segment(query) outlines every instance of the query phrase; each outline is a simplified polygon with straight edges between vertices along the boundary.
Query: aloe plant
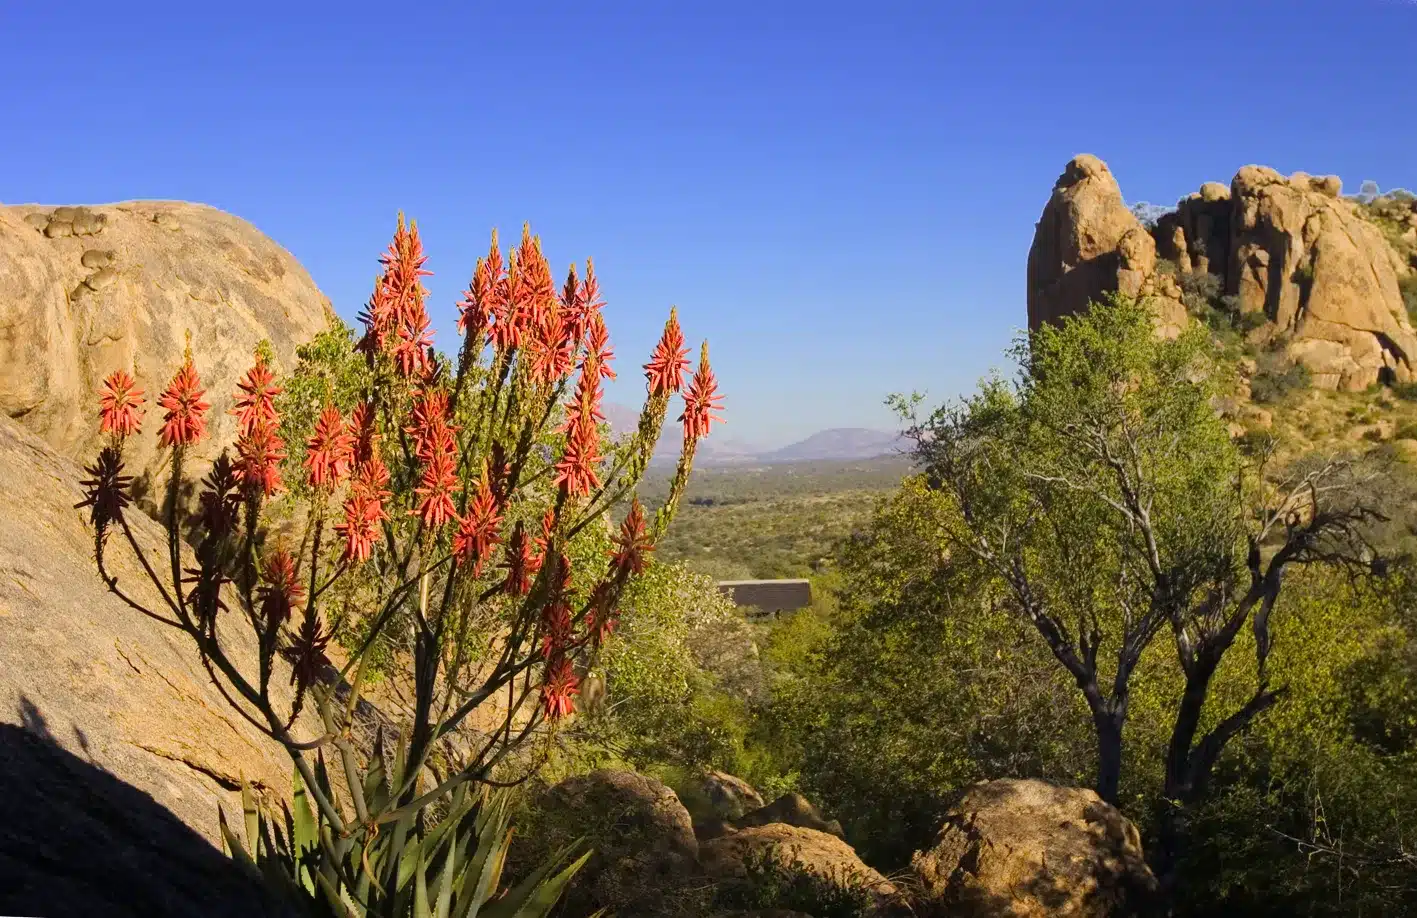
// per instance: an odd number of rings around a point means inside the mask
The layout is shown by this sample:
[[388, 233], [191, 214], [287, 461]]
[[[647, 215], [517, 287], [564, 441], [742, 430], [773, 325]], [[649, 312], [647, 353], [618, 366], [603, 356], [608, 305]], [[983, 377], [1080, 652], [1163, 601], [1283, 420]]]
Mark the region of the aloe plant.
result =
[[[512, 889], [502, 891], [501, 880], [512, 836], [507, 791], [484, 788], [476, 794], [465, 784], [454, 790], [448, 811], [427, 832], [412, 838], [418, 814], [409, 812], [387, 833], [370, 833], [363, 843], [340, 853], [332, 843], [334, 828], [310, 803], [298, 770], [294, 775], [293, 805], [282, 804], [282, 820], [277, 823], [245, 784], [242, 791], [245, 843], [233, 830], [219, 810], [220, 829], [229, 853], [291, 902], [300, 905], [310, 915], [356, 918], [389, 914], [419, 918], [542, 918], [556, 904], [565, 888], [592, 853], [579, 842], [564, 847]], [[371, 770], [368, 791], [387, 795], [390, 789], [381, 770]], [[323, 766], [315, 771], [327, 797], [335, 795]], [[344, 877], [358, 878], [351, 888]], [[385, 876], [387, 887], [375, 878]]]
[[[165, 504], [166, 550], [148, 555], [124, 515], [133, 495], [123, 462], [124, 441], [143, 431], [143, 391], [124, 369], [110, 374], [100, 391], [99, 426], [109, 438], [84, 482], [99, 575], [128, 606], [187, 635], [221, 694], [251, 723], [287, 751], [296, 771], [295, 800], [283, 819], [272, 819], [247, 798], [244, 847], [222, 820], [231, 853], [323, 915], [544, 915], [586, 856], [564, 852], [511, 891], [498, 890], [509, 836], [505, 800], [477, 790], [522, 782], [537, 770], [538, 755], [510, 755], [535, 742], [552, 743], [615, 626], [622, 592], [644, 569], [686, 486], [697, 442], [707, 434], [721, 399], [704, 344], [693, 376], [674, 310], [645, 369], [646, 397], [637, 433], [606, 451], [601, 396], [613, 356], [593, 268], [573, 269], [558, 294], [539, 241], [527, 229], [505, 265], [495, 237], [458, 309], [462, 345], [453, 359], [435, 352], [420, 278], [429, 273], [416, 227], [400, 218], [356, 346], [333, 331], [353, 365], [346, 392], [317, 371], [287, 382], [300, 396], [278, 407], [279, 387], [268, 348], [237, 384], [235, 460], [222, 452], [200, 485], [196, 531], [183, 532], [178, 507], [191, 452], [207, 434], [210, 410], [191, 349], [160, 397], [159, 445], [172, 452]], [[395, 661], [390, 676], [413, 696], [387, 756], [381, 732], [372, 750], [357, 748], [351, 736], [366, 670], [377, 651]], [[650, 521], [634, 496], [677, 392], [684, 401], [682, 456], [667, 500]], [[155, 589], [146, 605], [120, 585], [107, 560], [107, 536], [119, 532]], [[265, 513], [275, 507], [304, 522], [304, 536], [289, 545]], [[325, 652], [338, 635], [350, 653], [338, 672]], [[233, 653], [229, 639], [246, 630], [257, 654]], [[492, 729], [468, 730], [472, 714], [490, 708]], [[622, 501], [631, 507], [614, 534], [607, 512]], [[324, 405], [308, 428], [296, 422], [311, 401]], [[282, 662], [288, 661], [291, 693], [277, 691]], [[330, 781], [326, 759], [343, 774], [338, 786]]]

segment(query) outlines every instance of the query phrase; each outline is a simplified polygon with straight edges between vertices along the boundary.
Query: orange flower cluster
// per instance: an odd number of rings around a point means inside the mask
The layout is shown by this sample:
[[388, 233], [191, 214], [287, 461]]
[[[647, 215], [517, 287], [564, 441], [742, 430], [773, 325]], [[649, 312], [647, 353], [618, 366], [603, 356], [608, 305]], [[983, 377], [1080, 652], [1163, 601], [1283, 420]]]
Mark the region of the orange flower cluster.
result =
[[427, 292], [420, 279], [433, 273], [423, 268], [427, 261], [416, 226], [406, 223], [401, 213], [394, 238], [387, 252], [380, 259], [384, 269], [377, 282], [367, 310], [360, 318], [365, 322], [366, 330], [358, 348], [371, 356], [388, 349], [399, 372], [407, 378], [425, 378], [432, 369], [432, 335], [424, 302]]
[[318, 420], [312, 436], [308, 439], [305, 462], [310, 486], [317, 490], [332, 489], [341, 482], [349, 471], [353, 458], [354, 435], [345, 430], [344, 421], [335, 405], [327, 405]]
[[689, 363], [686, 357], [688, 350], [684, 345], [684, 338], [677, 319], [677, 310], [671, 309], [670, 317], [649, 362], [644, 367], [648, 383], [649, 394], [653, 397], [679, 391], [682, 385], [682, 376]]
[[422, 464], [422, 479], [415, 491], [420, 497], [419, 505], [412, 513], [420, 517], [427, 529], [436, 530], [457, 516], [453, 498], [459, 484], [456, 473], [457, 454], [456, 429], [448, 422], [448, 396], [444, 390], [431, 388], [418, 393], [413, 411], [413, 425], [406, 430], [414, 439], [416, 456]]
[[373, 546], [381, 539], [380, 524], [388, 517], [382, 503], [391, 495], [387, 488], [390, 476], [378, 452], [374, 413], [369, 403], [360, 403], [351, 415], [349, 431], [353, 476], [344, 507], [345, 519], [334, 527], [345, 543], [344, 558], [346, 562], [363, 562], [369, 559]]
[[100, 403], [100, 427], [102, 432], [111, 434], [120, 440], [136, 432], [140, 425], [143, 414], [142, 390], [128, 373], [122, 370], [116, 370], [106, 378], [101, 390]]
[[500, 542], [500, 528], [502, 520], [502, 510], [493, 491], [488, 470], [485, 468], [476, 493], [469, 505], [466, 515], [459, 519], [459, 527], [453, 541], [453, 554], [458, 563], [473, 563], [473, 577], [479, 577], [487, 557]]
[[265, 558], [261, 573], [263, 584], [257, 593], [260, 604], [259, 614], [268, 629], [273, 630], [286, 622], [294, 609], [300, 606], [304, 596], [304, 588], [299, 581], [294, 560], [288, 551], [282, 548], [273, 551]]
[[722, 396], [716, 394], [717, 383], [709, 364], [707, 342], [702, 347], [700, 363], [687, 391], [684, 396], [685, 409], [679, 420], [684, 424], [684, 439], [696, 440], [708, 434], [711, 421], [722, 422], [722, 418], [711, 413], [722, 408]]
[[642, 574], [648, 564], [648, 553], [654, 550], [646, 531], [643, 509], [636, 495], [632, 500], [631, 508], [622, 523], [621, 528], [615, 539], [615, 550], [612, 556], [612, 565], [625, 574]]
[[212, 406], [201, 398], [205, 394], [189, 353], [184, 363], [159, 399], [158, 404], [166, 410], [160, 433], [160, 444], [165, 447], [179, 447], [194, 444], [206, 434], [205, 414]]
[[238, 393], [232, 413], [237, 417], [239, 434], [236, 446], [238, 457], [234, 473], [244, 487], [252, 491], [259, 489], [263, 496], [269, 496], [282, 488], [279, 466], [286, 457], [284, 440], [278, 435], [279, 419], [273, 400], [281, 391], [274, 383], [274, 375], [263, 355], [258, 355], [255, 364], [238, 383]]

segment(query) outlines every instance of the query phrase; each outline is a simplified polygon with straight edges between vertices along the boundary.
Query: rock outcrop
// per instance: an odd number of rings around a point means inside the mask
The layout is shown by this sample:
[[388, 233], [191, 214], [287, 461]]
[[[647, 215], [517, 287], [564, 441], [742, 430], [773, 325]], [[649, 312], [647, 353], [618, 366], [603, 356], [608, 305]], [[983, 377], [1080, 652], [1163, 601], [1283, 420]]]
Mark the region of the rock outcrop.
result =
[[956, 908], [963, 914], [983, 914], [1021, 918], [1097, 918], [1135, 914], [1155, 892], [1156, 882], [1145, 863], [1138, 831], [1130, 821], [1090, 790], [1059, 787], [1037, 780], [998, 780], [975, 785], [963, 793], [947, 815], [933, 847], [916, 855], [912, 863], [924, 897], [945, 907]]
[[[73, 506], [82, 500], [80, 468], [17, 423], [0, 416], [0, 591], [0, 721], [20, 726], [123, 781], [155, 800], [215, 845], [220, 845], [216, 808], [224, 805], [229, 819], [240, 825], [239, 787], [243, 778], [274, 796], [289, 797], [293, 768], [285, 751], [250, 725], [216, 690], [188, 636], [137, 612], [107, 590], [93, 564], [94, 538], [83, 511]], [[156, 611], [161, 603], [121, 535], [111, 535], [106, 559], [124, 591]], [[153, 558], [161, 557], [167, 543], [161, 528], [140, 513], [128, 515], [139, 544]], [[247, 629], [235, 625], [222, 635], [245, 672], [254, 672], [254, 644]], [[282, 710], [289, 704], [288, 673], [277, 673], [271, 687]], [[314, 736], [321, 732], [307, 714], [297, 726], [297, 735]], [[0, 819], [0, 838], [8, 830]]]
[[117, 368], [135, 373], [150, 405], [142, 434], [131, 439], [126, 459], [141, 488], [161, 482], [163, 459], [154, 446], [162, 412], [150, 410], [154, 400], [180, 364], [188, 333], [198, 370], [212, 404], [210, 436], [192, 456], [207, 461], [235, 439], [235, 419], [227, 415], [236, 381], [250, 365], [257, 342], [269, 339], [281, 370], [293, 367], [295, 348], [328, 325], [329, 303], [293, 256], [245, 221], [210, 207], [182, 202], [134, 201], [89, 207], [0, 206], [0, 413], [19, 420], [65, 456], [87, 461], [99, 448], [95, 396], [102, 379]]
[[1417, 342], [1397, 280], [1410, 269], [1379, 228], [1360, 214], [1353, 201], [1343, 198], [1339, 178], [1298, 173], [1288, 177], [1263, 166], [1245, 166], [1227, 186], [1212, 181], [1184, 199], [1148, 231], [1125, 206], [1118, 184], [1105, 164], [1095, 156], [1081, 155], [1070, 162], [1059, 179], [1038, 223], [1028, 262], [1028, 313], [1030, 329], [1075, 313], [1110, 291], [1151, 300], [1163, 333], [1171, 334], [1187, 323], [1178, 276], [1210, 273], [1236, 311], [1264, 316], [1250, 334], [1283, 348], [1290, 358], [1307, 366], [1316, 387], [1357, 391], [1379, 382], [1407, 382], [1417, 377]]
[[1185, 326], [1185, 311], [1180, 302], [1179, 288], [1158, 279], [1156, 242], [1124, 202], [1118, 183], [1104, 162], [1092, 155], [1080, 155], [1071, 161], [1057, 181], [1037, 226], [1027, 265], [1027, 310], [1030, 329], [1078, 312], [1105, 292], [1117, 292], [1132, 297], [1149, 296], [1156, 301], [1159, 327], [1163, 334], [1173, 334]]
[[719, 818], [730, 821], [740, 818], [750, 811], [757, 810], [764, 806], [764, 802], [757, 790], [744, 780], [733, 775], [718, 771], [710, 771], [702, 777], [702, 789], [705, 796]]
[[864, 864], [848, 844], [836, 836], [808, 828], [773, 823], [748, 828], [705, 842], [701, 848], [700, 861], [707, 876], [719, 883], [749, 882], [754, 869], [761, 870], [769, 861], [781, 872], [808, 874], [817, 882], [846, 891], [858, 891], [881, 905], [898, 895], [896, 887], [878, 872]]
[[654, 916], [694, 914], [698, 903], [691, 900], [705, 891], [697, 861], [699, 850], [690, 815], [673, 791], [658, 780], [632, 772], [606, 769], [567, 779], [549, 789], [538, 807], [543, 819], [534, 832], [540, 844], [551, 849], [587, 835], [595, 853], [574, 879], [565, 896], [567, 914], [588, 914], [600, 908], [611, 908], [616, 914]]

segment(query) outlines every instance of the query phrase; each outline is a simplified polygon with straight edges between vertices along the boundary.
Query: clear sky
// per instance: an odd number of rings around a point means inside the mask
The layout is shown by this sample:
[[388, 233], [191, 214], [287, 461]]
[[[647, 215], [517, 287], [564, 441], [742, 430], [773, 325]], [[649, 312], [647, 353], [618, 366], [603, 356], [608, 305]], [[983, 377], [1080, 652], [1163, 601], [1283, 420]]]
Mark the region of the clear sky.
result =
[[1056, 177], [1072, 154], [1091, 151], [1109, 162], [1128, 199], [1170, 203], [1209, 180], [1227, 181], [1246, 162], [1341, 176], [1347, 185], [1417, 186], [1417, 5], [1396, 0], [1333, 2], [876, 2], [694, 0], [486, 3], [138, 3], [0, 0], [0, 202], [60, 204], [156, 198], [204, 201], [248, 219], [299, 258], [349, 321], [361, 307], [400, 208], [419, 221], [431, 258], [431, 309], [443, 348], [451, 346], [453, 304], [493, 226], [512, 239], [529, 220], [557, 270], [592, 255], [608, 301], [607, 316], [625, 380], [607, 398], [638, 405], [643, 364], [671, 304], [678, 305], [691, 344], [707, 336], [726, 401], [726, 435], [774, 447], [827, 426], [892, 426], [884, 395], [919, 388], [942, 400], [974, 385], [1024, 322], [1024, 267], [1033, 227]]

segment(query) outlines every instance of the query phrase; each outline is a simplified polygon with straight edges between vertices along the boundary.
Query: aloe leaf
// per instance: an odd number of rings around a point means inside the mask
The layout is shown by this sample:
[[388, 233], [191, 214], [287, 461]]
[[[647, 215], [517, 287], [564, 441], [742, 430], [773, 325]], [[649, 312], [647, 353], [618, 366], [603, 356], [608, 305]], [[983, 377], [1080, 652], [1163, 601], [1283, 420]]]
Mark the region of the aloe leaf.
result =
[[424, 862], [420, 851], [416, 856], [414, 877], [415, 887], [413, 909], [415, 918], [432, 918], [428, 900], [428, 893]]
[[544, 918], [559, 900], [569, 882], [591, 856], [591, 852], [587, 851], [553, 877], [547, 880], [547, 875], [566, 855], [568, 848], [564, 850], [545, 864], [477, 918]]
[[298, 876], [301, 883], [308, 892], [314, 893], [314, 877], [306, 862], [311, 857], [318, 844], [318, 827], [308, 799], [308, 794], [298, 769], [293, 771], [293, 804], [291, 812], [292, 828], [292, 854], [298, 866]]
[[219, 808], [219, 827], [223, 838], [230, 849], [233, 859], [259, 876], [260, 872], [250, 854], [246, 851], [245, 847], [235, 835], [226, 820], [223, 812]]
[[449, 845], [443, 866], [437, 879], [438, 892], [434, 912], [434, 918], [449, 918], [457, 867], [462, 858], [466, 841], [465, 836], [456, 839], [454, 843]]
[[241, 798], [244, 820], [244, 825], [249, 852], [253, 861], [259, 859], [259, 813], [248, 783], [243, 780], [241, 791]]

